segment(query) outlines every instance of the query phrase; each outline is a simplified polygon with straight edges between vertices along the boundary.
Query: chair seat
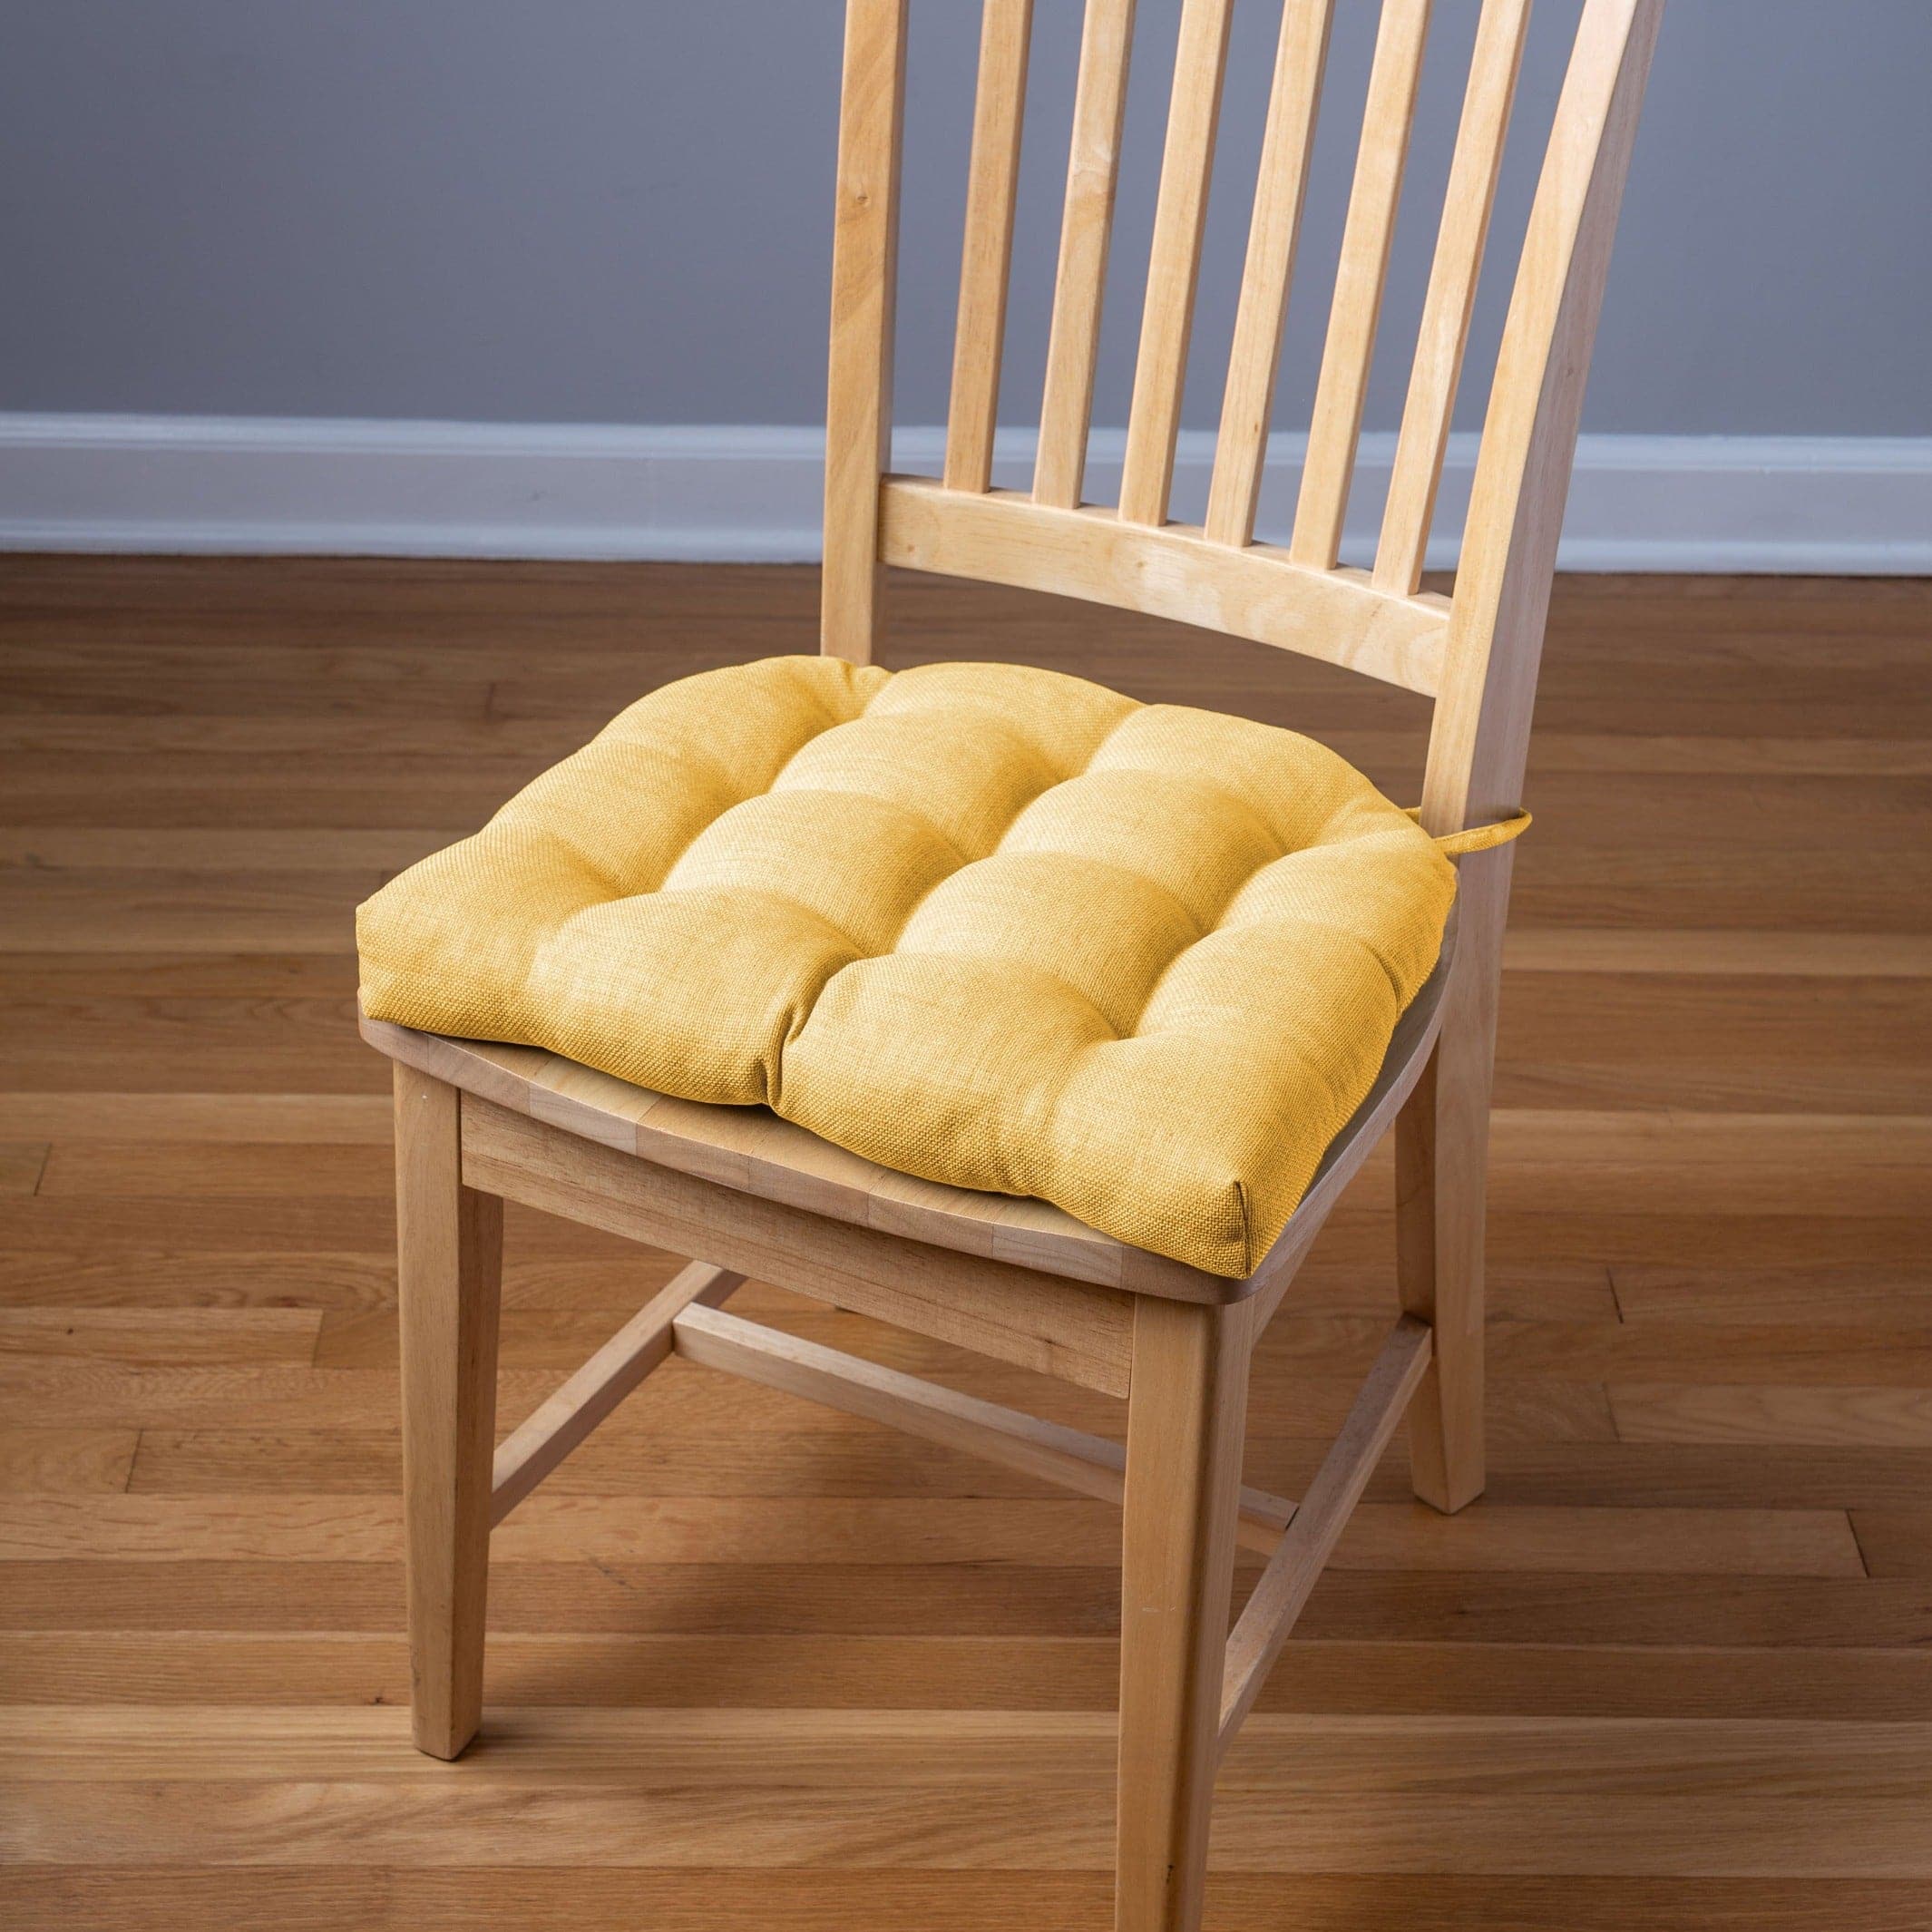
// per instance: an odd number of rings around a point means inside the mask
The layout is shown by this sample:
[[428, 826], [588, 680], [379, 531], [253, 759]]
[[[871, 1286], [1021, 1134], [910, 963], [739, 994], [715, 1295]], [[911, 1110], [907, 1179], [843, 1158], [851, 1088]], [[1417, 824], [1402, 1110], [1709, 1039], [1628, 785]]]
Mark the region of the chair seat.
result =
[[1335, 1137], [1371, 1091], [1400, 1017], [1436, 963], [1456, 875], [1429, 839], [1342, 758], [1299, 734], [1194, 708], [1143, 705], [1093, 683], [1033, 668], [960, 663], [893, 673], [831, 658], [787, 658], [707, 673], [657, 690], [512, 800], [482, 832], [407, 870], [359, 909], [363, 1008], [371, 1020], [439, 1034], [535, 1047], [657, 1093], [714, 1105], [759, 1106], [888, 1169], [954, 1187], [1049, 1201], [1105, 1235], [1217, 1275], [1248, 1275], [1289, 1219]]

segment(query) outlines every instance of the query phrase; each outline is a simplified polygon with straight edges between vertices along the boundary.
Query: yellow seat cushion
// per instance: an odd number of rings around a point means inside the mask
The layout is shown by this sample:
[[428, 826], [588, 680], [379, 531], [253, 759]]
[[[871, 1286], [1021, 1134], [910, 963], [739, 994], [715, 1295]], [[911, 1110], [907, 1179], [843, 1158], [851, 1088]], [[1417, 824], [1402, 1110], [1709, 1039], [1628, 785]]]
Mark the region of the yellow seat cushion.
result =
[[1456, 883], [1453, 868], [1416, 825], [1342, 757], [1299, 734], [1199, 709], [1139, 703], [1095, 684], [1039, 668], [951, 663], [893, 673], [830, 658], [778, 658], [691, 677], [650, 694], [509, 802], [481, 832], [402, 873], [358, 911], [363, 1002], [372, 1017], [438, 1032], [538, 1046], [648, 1088], [706, 1103], [763, 1104], [827, 1139], [903, 1172], [970, 1188], [1045, 1198], [1109, 1235], [1220, 1274], [1250, 1273], [1293, 1212], [1329, 1143], [1370, 1090], [1400, 1014], [1433, 967]]

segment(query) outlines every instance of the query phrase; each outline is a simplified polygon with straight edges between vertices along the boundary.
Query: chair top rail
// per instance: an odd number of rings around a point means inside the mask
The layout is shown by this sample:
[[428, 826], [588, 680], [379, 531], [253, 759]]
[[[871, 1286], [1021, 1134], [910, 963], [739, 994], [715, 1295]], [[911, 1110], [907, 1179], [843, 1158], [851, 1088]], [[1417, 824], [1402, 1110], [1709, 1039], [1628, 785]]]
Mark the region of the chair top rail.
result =
[[1040, 504], [1023, 492], [959, 493], [929, 477], [888, 474], [882, 483], [880, 552], [885, 562], [941, 574], [1043, 590], [1186, 622], [1321, 659], [1430, 697], [1439, 687], [1450, 609], [1449, 600], [1429, 591], [1398, 598], [1376, 587], [1367, 571], [1343, 567], [1318, 571], [1294, 563], [1283, 548], [1259, 542], [1234, 548], [1215, 542], [1200, 527], [1170, 522], [1157, 527], [1123, 521], [1107, 505], [1065, 509]]

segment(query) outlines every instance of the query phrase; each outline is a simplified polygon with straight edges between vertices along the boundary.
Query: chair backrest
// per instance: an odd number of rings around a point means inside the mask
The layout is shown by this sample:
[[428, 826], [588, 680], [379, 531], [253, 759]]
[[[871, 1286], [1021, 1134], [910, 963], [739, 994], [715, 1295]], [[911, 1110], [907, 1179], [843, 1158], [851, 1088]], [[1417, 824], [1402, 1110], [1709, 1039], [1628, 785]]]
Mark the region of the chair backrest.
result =
[[1205, 524], [1168, 522], [1169, 499], [1233, 0], [1184, 0], [1117, 506], [1081, 500], [1135, 0], [1087, 0], [1033, 487], [1029, 493], [990, 488], [1033, 0], [985, 0], [943, 473], [936, 478], [888, 475], [896, 246], [909, 0], [848, 0], [833, 285], [822, 649], [862, 662], [871, 656], [882, 562], [1050, 590], [1188, 621], [1338, 662], [1435, 698], [1423, 824], [1439, 833], [1508, 814], [1517, 806], [1555, 557], [1606, 263], [1663, 0], [1586, 0], [1521, 253], [1491, 387], [1452, 597], [1418, 590], [1529, 12], [1529, 0], [1483, 0], [1374, 564], [1365, 571], [1338, 563], [1429, 15], [1430, 0], [1383, 0], [1292, 536], [1284, 547], [1253, 541], [1279, 351], [1334, 0], [1285, 0]]

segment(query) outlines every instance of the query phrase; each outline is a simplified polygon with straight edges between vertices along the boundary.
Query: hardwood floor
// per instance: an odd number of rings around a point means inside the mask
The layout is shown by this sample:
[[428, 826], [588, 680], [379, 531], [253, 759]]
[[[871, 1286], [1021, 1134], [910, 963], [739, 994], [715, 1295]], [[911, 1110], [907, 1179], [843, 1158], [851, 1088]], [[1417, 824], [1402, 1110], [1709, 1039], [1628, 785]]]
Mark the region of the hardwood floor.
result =
[[[674, 1360], [497, 1537], [484, 1742], [454, 1767], [410, 1750], [402, 1615], [387, 1066], [355, 1037], [351, 908], [387, 874], [465, 830], [646, 688], [701, 667], [815, 645], [813, 574], [754, 569], [12, 558], [0, 562], [0, 1921], [22, 1927], [618, 1927], [974, 1932], [1107, 1922], [1118, 1516], [1020, 1477]], [[1412, 1506], [1397, 1457], [1380, 1474], [1221, 1777], [1208, 1924], [1219, 1931], [1897, 1932], [1932, 1926], [1932, 583], [1572, 578], [1558, 584], [1508, 959], [1491, 1216], [1493, 1474], [1486, 1500], [1451, 1522]], [[1286, 657], [1113, 612], [911, 578], [893, 584], [898, 662], [1018, 657], [1309, 729], [1409, 802], [1420, 775], [1422, 701]], [[1345, 1200], [1264, 1343], [1250, 1410], [1249, 1479], [1292, 1493], [1310, 1474], [1394, 1305], [1387, 1153]], [[678, 1265], [512, 1208], [499, 1427], [509, 1430]], [[804, 1333], [1092, 1429], [1118, 1431], [1120, 1405], [752, 1285], [738, 1304]]]

